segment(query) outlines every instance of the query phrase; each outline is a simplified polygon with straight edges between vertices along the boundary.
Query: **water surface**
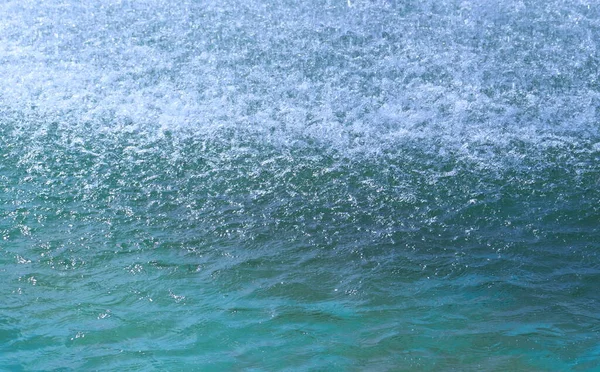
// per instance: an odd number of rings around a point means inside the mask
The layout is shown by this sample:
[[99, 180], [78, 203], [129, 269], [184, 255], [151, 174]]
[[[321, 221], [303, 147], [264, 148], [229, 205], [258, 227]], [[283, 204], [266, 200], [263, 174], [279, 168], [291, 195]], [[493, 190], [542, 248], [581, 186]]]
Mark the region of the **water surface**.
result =
[[0, 7], [0, 370], [490, 370], [593, 370], [600, 367], [600, 259], [600, 80], [600, 6], [582, 1], [506, 1], [501, 4], [450, 0], [410, 2], [394, 1], [137, 1], [5, 0]]

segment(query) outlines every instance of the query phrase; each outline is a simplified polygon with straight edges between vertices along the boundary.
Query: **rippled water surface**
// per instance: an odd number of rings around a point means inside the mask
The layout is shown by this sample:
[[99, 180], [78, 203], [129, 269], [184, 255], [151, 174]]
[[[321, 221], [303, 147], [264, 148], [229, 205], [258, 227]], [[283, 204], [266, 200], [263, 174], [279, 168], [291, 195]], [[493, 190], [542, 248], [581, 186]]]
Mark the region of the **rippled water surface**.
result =
[[5, 0], [0, 2], [0, 370], [364, 370], [375, 371], [420, 370], [498, 371], [593, 370], [600, 368], [600, 108], [600, 5], [590, 1], [481, 1], [311, 0], [307, 1]]

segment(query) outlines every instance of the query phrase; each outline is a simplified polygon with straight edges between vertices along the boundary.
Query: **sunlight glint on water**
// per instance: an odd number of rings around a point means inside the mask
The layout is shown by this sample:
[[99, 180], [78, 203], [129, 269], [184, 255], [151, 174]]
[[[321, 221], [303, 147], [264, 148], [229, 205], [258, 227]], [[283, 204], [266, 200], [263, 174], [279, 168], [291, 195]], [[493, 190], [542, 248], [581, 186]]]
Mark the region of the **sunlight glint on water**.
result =
[[524, 1], [492, 2], [363, 0], [345, 1], [120, 1], [23, 0], [0, 3], [0, 369], [13, 370], [410, 370], [592, 370], [600, 367], [599, 318], [600, 179], [599, 80], [600, 7], [591, 1]]

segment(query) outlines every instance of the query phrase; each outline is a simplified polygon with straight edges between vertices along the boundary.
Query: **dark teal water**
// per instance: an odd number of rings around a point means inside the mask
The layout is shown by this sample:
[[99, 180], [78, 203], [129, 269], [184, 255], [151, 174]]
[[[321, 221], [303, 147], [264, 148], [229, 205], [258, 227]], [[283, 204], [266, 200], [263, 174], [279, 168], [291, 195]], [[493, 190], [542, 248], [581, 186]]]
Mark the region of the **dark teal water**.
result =
[[0, 16], [0, 370], [225, 370], [514, 371], [596, 370], [600, 368], [600, 81], [600, 7], [581, 1], [436, 2], [366, 1], [222, 1], [26, 1], [2, 1]]

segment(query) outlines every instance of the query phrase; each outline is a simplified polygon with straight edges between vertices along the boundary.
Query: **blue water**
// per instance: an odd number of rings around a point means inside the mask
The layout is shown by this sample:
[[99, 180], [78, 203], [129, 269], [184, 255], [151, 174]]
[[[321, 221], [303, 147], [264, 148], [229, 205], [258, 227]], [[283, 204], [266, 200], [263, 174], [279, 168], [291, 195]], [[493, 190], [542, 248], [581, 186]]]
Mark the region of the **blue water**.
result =
[[600, 4], [583, 1], [421, 1], [369, 0], [250, 1], [5, 0], [0, 3], [0, 371], [120, 370], [143, 371], [185, 370], [555, 371], [600, 369], [600, 85]]

